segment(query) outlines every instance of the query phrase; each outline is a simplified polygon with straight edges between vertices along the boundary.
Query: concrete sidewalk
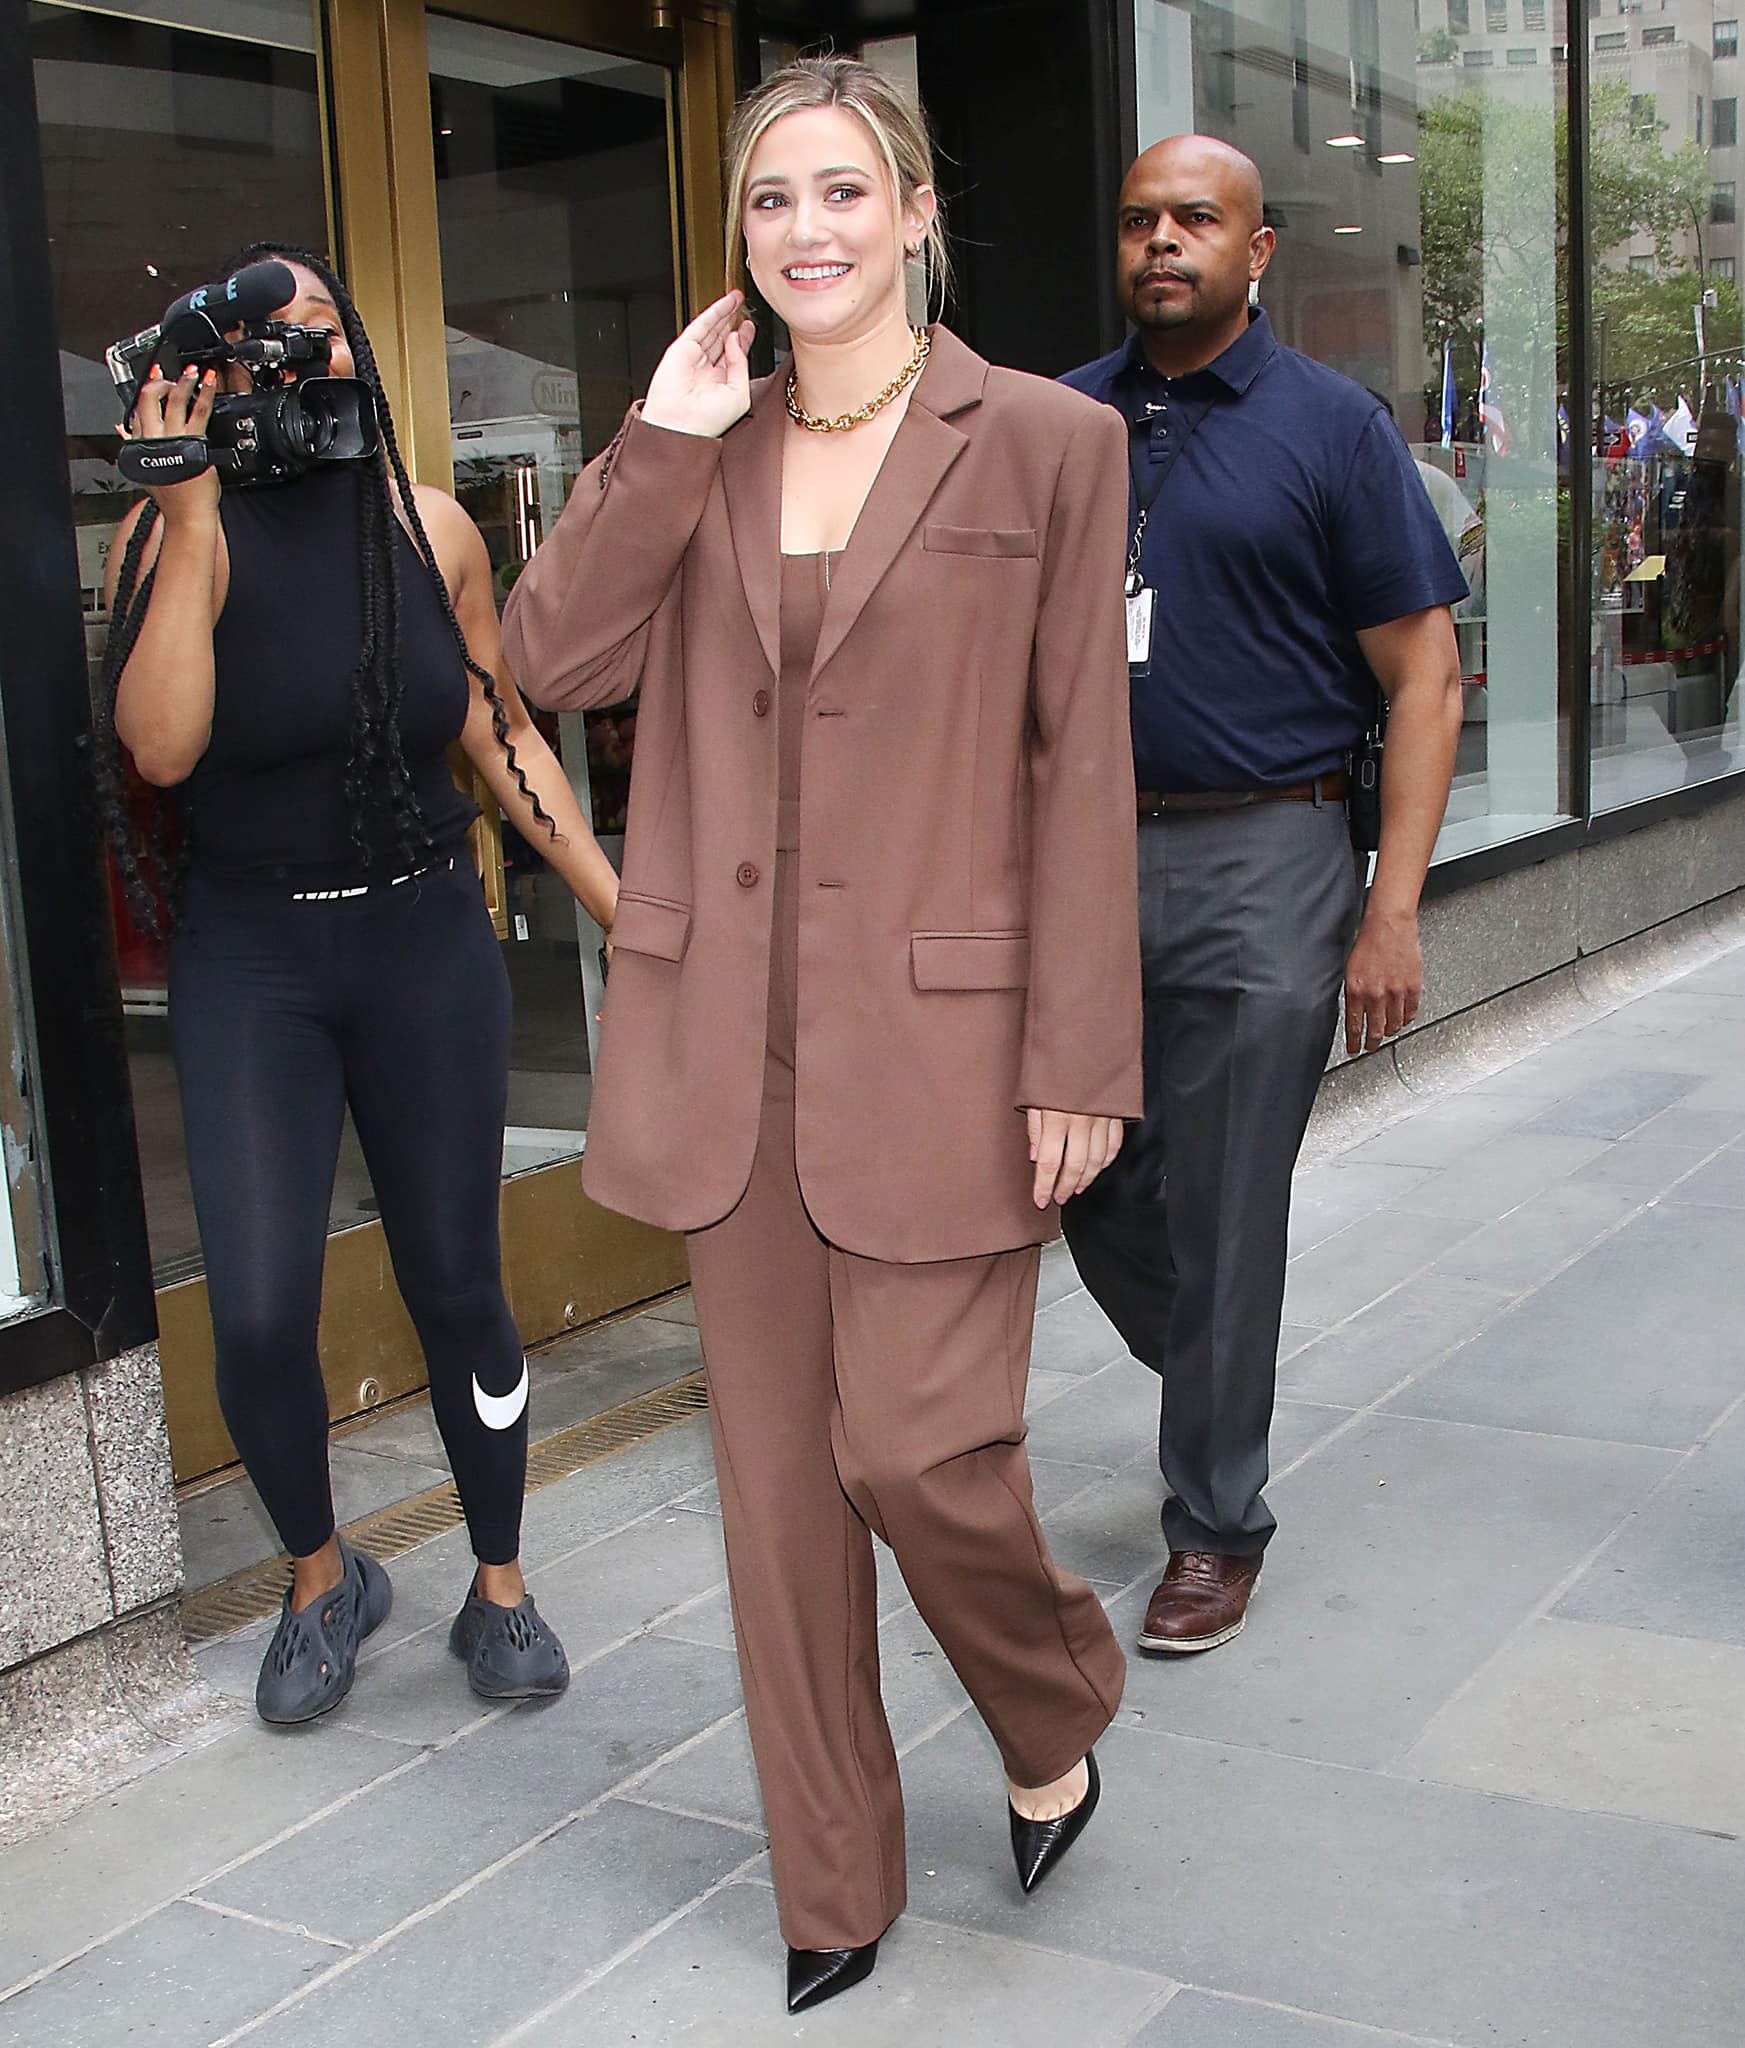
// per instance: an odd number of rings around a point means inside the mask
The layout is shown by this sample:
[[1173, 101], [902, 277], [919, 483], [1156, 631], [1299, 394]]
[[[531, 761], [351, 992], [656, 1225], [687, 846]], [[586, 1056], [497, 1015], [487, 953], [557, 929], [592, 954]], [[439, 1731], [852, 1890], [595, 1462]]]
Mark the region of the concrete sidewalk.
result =
[[[998, 1759], [892, 1572], [884, 1576], [885, 1683], [909, 1792], [911, 1901], [869, 1984], [801, 2022], [782, 2012], [779, 1945], [741, 1716], [704, 1422], [691, 1420], [530, 1497], [525, 1553], [576, 1668], [571, 1693], [549, 1707], [483, 1711], [443, 1644], [468, 1568], [459, 1531], [395, 1561], [396, 1605], [343, 1709], [313, 1730], [272, 1733], [240, 1707], [203, 1740], [0, 1859], [1, 2042], [32, 2048], [261, 2046], [480, 2048], [815, 2042], [854, 2048], [1375, 2048], [1430, 2042], [1446, 2048], [1723, 2048], [1745, 2036], [1745, 972], [1745, 948], [1648, 993], [1301, 1175], [1270, 1495], [1281, 1521], [1246, 1635], [1201, 1661], [1133, 1663], [1124, 1711], [1102, 1746], [1103, 1812], [1062, 1875], [1025, 1902], [1009, 1867]], [[1058, 1250], [1047, 1257], [1031, 1400], [1038, 1499], [1058, 1556], [1097, 1584], [1129, 1640], [1159, 1568], [1154, 1382], [1129, 1361]], [[201, 1651], [212, 1684], [246, 1703], [267, 1623]], [[681, 1308], [652, 1337], [689, 1370]]]

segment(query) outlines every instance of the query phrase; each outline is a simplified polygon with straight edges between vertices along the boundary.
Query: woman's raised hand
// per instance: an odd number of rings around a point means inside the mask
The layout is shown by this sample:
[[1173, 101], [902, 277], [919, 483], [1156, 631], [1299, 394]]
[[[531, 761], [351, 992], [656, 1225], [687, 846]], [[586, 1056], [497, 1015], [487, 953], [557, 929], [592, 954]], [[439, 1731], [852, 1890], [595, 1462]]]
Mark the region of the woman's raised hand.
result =
[[[202, 376], [191, 366], [177, 379], [166, 378], [160, 365], [154, 363], [149, 378], [140, 388], [132, 416], [121, 430], [123, 438], [158, 439], [205, 435], [217, 390], [217, 373], [209, 369]], [[205, 511], [217, 505], [221, 487], [217, 470], [210, 467], [200, 474], [178, 483], [145, 487], [168, 521], [187, 513]]]
[[736, 289], [714, 303], [685, 328], [669, 347], [656, 370], [642, 408], [642, 419], [653, 425], [699, 437], [718, 438], [750, 409], [748, 353], [755, 331], [752, 321], [743, 317], [744, 296]]

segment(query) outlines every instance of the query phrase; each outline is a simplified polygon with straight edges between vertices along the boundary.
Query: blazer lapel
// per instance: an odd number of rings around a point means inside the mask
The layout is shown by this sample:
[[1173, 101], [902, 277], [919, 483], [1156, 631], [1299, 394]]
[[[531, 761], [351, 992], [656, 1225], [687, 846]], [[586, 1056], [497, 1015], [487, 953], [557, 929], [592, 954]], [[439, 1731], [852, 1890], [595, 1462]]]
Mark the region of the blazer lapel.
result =
[[780, 528], [782, 489], [781, 465], [785, 408], [781, 377], [773, 376], [753, 385], [751, 412], [728, 432], [723, 445], [721, 470], [735, 555], [747, 603], [772, 675], [780, 674]]
[[[949, 417], [979, 403], [989, 365], [941, 325], [935, 328], [932, 352], [855, 525], [849, 545], [832, 580], [812, 670], [814, 680], [843, 644], [864, 608], [918, 524], [939, 485], [968, 444], [968, 433]], [[775, 490], [779, 504], [780, 485], [778, 449]]]

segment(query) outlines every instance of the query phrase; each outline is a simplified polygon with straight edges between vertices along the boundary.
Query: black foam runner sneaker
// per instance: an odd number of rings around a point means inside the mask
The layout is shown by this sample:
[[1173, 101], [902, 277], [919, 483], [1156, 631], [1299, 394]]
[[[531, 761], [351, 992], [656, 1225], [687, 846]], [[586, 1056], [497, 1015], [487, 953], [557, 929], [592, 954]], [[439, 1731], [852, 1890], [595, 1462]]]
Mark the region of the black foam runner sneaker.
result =
[[482, 1599], [474, 1586], [452, 1624], [448, 1640], [450, 1652], [466, 1664], [471, 1688], [483, 1698], [506, 1699], [555, 1696], [566, 1690], [570, 1675], [565, 1651], [552, 1629], [538, 1614], [530, 1593], [512, 1608]]
[[392, 1585], [383, 1567], [366, 1553], [355, 1551], [341, 1539], [343, 1575], [338, 1587], [300, 1612], [292, 1611], [290, 1591], [285, 1596], [280, 1619], [257, 1678], [256, 1704], [259, 1717], [272, 1725], [293, 1725], [317, 1719], [339, 1705], [352, 1687], [360, 1644], [386, 1620], [392, 1605]]

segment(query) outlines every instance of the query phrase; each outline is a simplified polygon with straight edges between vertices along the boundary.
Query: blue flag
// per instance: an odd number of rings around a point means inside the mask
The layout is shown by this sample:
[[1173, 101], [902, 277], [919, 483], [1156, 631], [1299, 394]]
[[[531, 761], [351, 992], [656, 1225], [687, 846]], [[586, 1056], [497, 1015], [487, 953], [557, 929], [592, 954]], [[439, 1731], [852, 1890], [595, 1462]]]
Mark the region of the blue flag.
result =
[[1441, 447], [1451, 449], [1457, 413], [1457, 400], [1452, 359], [1451, 339], [1445, 338], [1441, 408]]

